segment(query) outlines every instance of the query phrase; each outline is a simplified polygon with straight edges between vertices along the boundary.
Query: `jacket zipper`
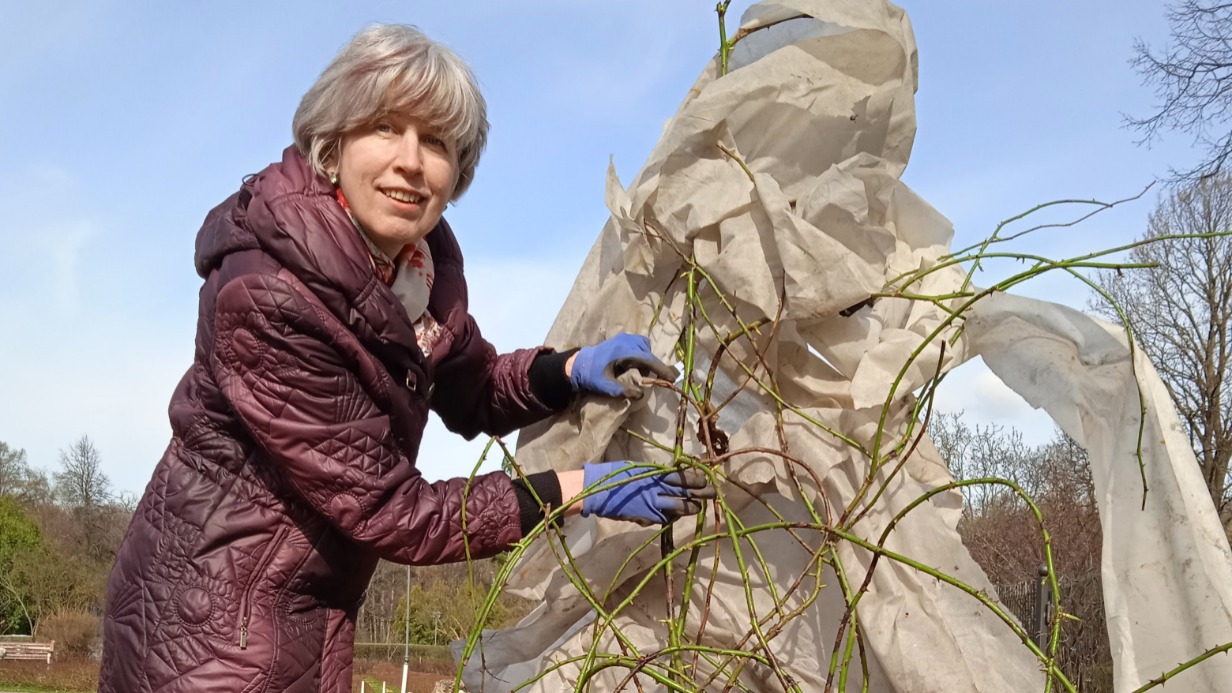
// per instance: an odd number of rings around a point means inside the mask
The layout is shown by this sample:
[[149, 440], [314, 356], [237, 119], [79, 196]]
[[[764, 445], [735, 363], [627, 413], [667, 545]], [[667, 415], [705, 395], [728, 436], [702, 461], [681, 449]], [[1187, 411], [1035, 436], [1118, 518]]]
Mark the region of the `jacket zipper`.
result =
[[272, 538], [268, 547], [253, 572], [252, 576], [243, 593], [240, 606], [241, 619], [239, 633], [239, 649], [247, 649], [249, 619], [250, 618], [251, 594], [257, 583], [264, 573], [265, 569], [272, 560], [276, 551], [287, 529], [284, 525], [279, 528]]

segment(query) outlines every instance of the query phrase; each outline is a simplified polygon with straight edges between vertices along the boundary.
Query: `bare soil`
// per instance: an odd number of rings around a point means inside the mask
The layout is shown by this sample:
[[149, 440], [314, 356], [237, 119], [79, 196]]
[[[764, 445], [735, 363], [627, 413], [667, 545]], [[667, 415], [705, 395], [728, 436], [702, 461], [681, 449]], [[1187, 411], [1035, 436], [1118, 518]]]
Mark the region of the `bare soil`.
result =
[[[382, 662], [359, 660], [354, 663], [353, 691], [359, 692], [361, 679], [372, 681], [383, 681], [387, 683], [387, 693], [394, 693], [400, 689], [402, 670], [401, 665], [383, 661]], [[453, 680], [455, 672], [450, 665], [441, 662], [440, 666], [430, 667], [440, 670], [435, 672], [409, 671], [407, 689], [409, 693], [432, 693], [437, 682], [444, 679]], [[380, 693], [380, 689], [365, 688], [365, 693]]]

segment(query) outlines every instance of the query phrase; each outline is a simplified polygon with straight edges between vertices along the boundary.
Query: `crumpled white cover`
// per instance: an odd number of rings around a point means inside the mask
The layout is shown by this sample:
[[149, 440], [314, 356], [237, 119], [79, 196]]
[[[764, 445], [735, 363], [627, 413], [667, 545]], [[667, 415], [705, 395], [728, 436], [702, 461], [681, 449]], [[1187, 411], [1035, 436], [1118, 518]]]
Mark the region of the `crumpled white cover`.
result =
[[[800, 414], [784, 414], [783, 437], [820, 483], [770, 455], [742, 454], [725, 463], [725, 470], [757, 499], [729, 483], [724, 492], [746, 526], [783, 518], [808, 522], [806, 500], [837, 519], [869, 472], [869, 457], [803, 419], [807, 416], [871, 450], [884, 407], [888, 413], [882, 450], [897, 444], [909, 420], [917, 391], [937, 374], [977, 355], [1033, 405], [1045, 408], [1090, 454], [1104, 529], [1103, 586], [1119, 691], [1129, 691], [1211, 647], [1232, 641], [1232, 556], [1164, 388], [1145, 358], [1136, 358], [1136, 382], [1123, 332], [1064, 307], [1001, 294], [975, 304], [956, 343], [953, 325], [929, 340], [948, 315], [931, 302], [883, 297], [845, 317], [845, 313], [906, 273], [935, 266], [950, 249], [950, 222], [900, 182], [915, 135], [916, 47], [905, 12], [881, 0], [781, 0], [754, 4], [741, 20], [749, 35], [736, 45], [728, 74], [719, 79], [717, 58], [705, 69], [627, 192], [609, 170], [607, 203], [612, 215], [587, 258], [546, 343], [561, 348], [596, 342], [622, 331], [649, 332], [654, 352], [671, 363], [686, 317], [682, 254], [694, 257], [747, 323], [779, 320], [755, 338], [783, 396]], [[855, 655], [845, 689], [859, 691], [866, 666], [870, 692], [1023, 691], [1044, 689], [1040, 664], [1009, 627], [971, 596], [905, 565], [882, 558], [858, 610], [865, 650]], [[823, 690], [845, 604], [831, 568], [810, 576], [812, 553], [785, 531], [757, 534], [767, 571], [752, 558], [747, 586], [735, 567], [730, 544], [700, 560], [697, 585], [715, 580], [704, 641], [717, 648], [735, 647], [749, 629], [750, 611], [783, 627], [769, 642], [776, 658], [802, 691]], [[514, 628], [486, 633], [463, 676], [469, 691], [506, 691], [589, 649], [594, 638], [594, 612], [567, 577], [549, 543], [542, 539], [518, 566], [510, 588], [543, 604]], [[670, 463], [670, 456], [628, 432], [673, 445], [678, 400], [660, 387], [638, 402], [584, 397], [570, 411], [522, 433], [516, 459], [527, 472], [572, 469], [595, 459], [631, 459]], [[661, 556], [651, 530], [623, 523], [573, 518], [563, 536], [589, 584], [611, 606], [626, 597]], [[885, 546], [993, 595], [994, 590], [956, 533], [962, 498], [952, 490], [912, 510], [890, 535]], [[893, 463], [874, 472], [883, 491], [852, 531], [874, 543], [893, 516], [926, 492], [953, 480], [926, 437], [887, 484]], [[779, 446], [774, 400], [755, 385], [744, 390], [718, 420], [734, 449]], [[656, 576], [614, 622], [643, 655], [666, 645], [664, 580]], [[714, 401], [721, 401], [759, 362], [748, 340], [739, 339], [720, 360]], [[1232, 659], [1220, 656], [1184, 673], [1168, 685], [1195, 692], [1227, 690]], [[958, 289], [966, 277], [957, 266], [939, 269], [911, 288], [918, 295], [943, 295]], [[853, 587], [862, 583], [873, 554], [839, 540], [839, 555]], [[802, 576], [805, 587], [783, 606], [788, 611], [815, 589], [819, 597], [792, 619], [777, 616], [771, 599]], [[566, 663], [523, 690], [556, 691], [575, 687], [580, 667]], [[783, 689], [783, 680], [754, 663], [741, 671], [741, 684], [754, 691]], [[735, 333], [742, 325], [703, 287], [703, 303], [719, 334]], [[1142, 450], [1150, 490], [1144, 510], [1138, 460], [1139, 386], [1145, 397], [1147, 420]], [[697, 376], [703, 379], [719, 344], [707, 328], [699, 333]], [[616, 666], [590, 679], [591, 690], [614, 690], [628, 672]], [[706, 606], [698, 589], [686, 610], [691, 634]], [[688, 452], [701, 455], [693, 417], [686, 428]], [[601, 652], [620, 653], [609, 629], [599, 636]], [[692, 537], [692, 521], [675, 526], [678, 546]], [[661, 689], [642, 674], [645, 690]]]
[[[966, 331], [971, 346], [1003, 381], [1034, 406], [1045, 409], [1066, 433], [1089, 451], [1103, 532], [1102, 571], [1106, 616], [1115, 667], [1114, 678], [1116, 691], [1131, 691], [1210, 648], [1232, 642], [1232, 564], [1227, 539], [1165, 386], [1144, 354], [1136, 349], [1132, 358], [1124, 330], [1060, 305], [1009, 295], [995, 295], [977, 305]], [[1167, 682], [1182, 691], [1232, 691], [1232, 659], [1219, 655]], [[1146, 413], [1141, 442], [1143, 467], [1137, 458], [1143, 404]], [[1148, 491], [1143, 506], [1143, 471]]]

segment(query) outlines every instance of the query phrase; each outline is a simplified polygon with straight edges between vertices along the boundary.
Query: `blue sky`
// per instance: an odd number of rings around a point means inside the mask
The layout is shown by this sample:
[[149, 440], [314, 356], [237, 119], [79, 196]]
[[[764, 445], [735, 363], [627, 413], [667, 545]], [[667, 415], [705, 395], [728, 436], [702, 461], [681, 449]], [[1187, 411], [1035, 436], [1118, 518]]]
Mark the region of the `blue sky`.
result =
[[[61, 450], [83, 434], [90, 435], [117, 490], [140, 493], [168, 441], [167, 400], [192, 356], [199, 279], [192, 270], [193, 238], [206, 212], [289, 145], [291, 117], [302, 93], [350, 36], [371, 21], [412, 23], [459, 52], [476, 71], [489, 102], [492, 133], [473, 188], [448, 214], [466, 252], [473, 310], [488, 337], [503, 349], [534, 345], [547, 331], [606, 215], [602, 192], [609, 156], [626, 183], [636, 173], [668, 119], [718, 45], [713, 0], [368, 2], [174, 2], [93, 0], [19, 4], [7, 9], [0, 33], [0, 145], [4, 163], [0, 207], [0, 441], [26, 450], [33, 466], [54, 470]], [[1154, 97], [1128, 66], [1136, 36], [1160, 47], [1167, 40], [1163, 1], [1016, 2], [903, 2], [913, 22], [920, 53], [917, 139], [905, 181], [956, 224], [956, 247], [984, 238], [1001, 219], [1053, 198], [1128, 198], [1171, 167], [1188, 167], [1196, 158], [1185, 136], [1171, 136], [1148, 150], [1122, 124], [1122, 113], [1149, 113]], [[982, 369], [964, 367], [943, 392], [943, 406], [1027, 430], [1036, 441], [1048, 437], [1050, 426]], [[1020, 248], [1060, 258], [1124, 243], [1141, 233], [1155, 198], [1154, 194], [1070, 230], [1043, 233]], [[419, 462], [431, 478], [467, 473], [479, 451], [433, 426]], [[1087, 293], [1077, 284], [1045, 280], [1027, 292], [1082, 307]], [[735, 3], [730, 25], [749, 3]]]

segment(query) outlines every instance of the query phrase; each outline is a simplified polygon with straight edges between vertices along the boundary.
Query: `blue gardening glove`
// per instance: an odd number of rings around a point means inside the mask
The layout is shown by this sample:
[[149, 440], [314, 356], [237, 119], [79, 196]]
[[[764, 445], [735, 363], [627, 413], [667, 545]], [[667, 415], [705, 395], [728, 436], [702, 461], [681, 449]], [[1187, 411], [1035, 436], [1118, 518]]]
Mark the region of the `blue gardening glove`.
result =
[[632, 383], [624, 384], [616, 380], [621, 374], [631, 369], [636, 369], [644, 375], [652, 375], [664, 380], [675, 381], [678, 371], [657, 359], [650, 350], [649, 341], [645, 336], [621, 333], [599, 344], [581, 348], [575, 356], [570, 375], [570, 381], [573, 391], [588, 390], [614, 397], [641, 398], [644, 389]]
[[597, 486], [603, 489], [584, 497], [581, 514], [635, 522], [644, 525], [668, 523], [681, 516], [696, 514], [701, 510], [701, 500], [715, 498], [715, 492], [705, 473], [697, 469], [662, 471], [656, 474], [654, 467], [621, 461], [585, 464], [584, 469], [584, 485], [588, 491]]

